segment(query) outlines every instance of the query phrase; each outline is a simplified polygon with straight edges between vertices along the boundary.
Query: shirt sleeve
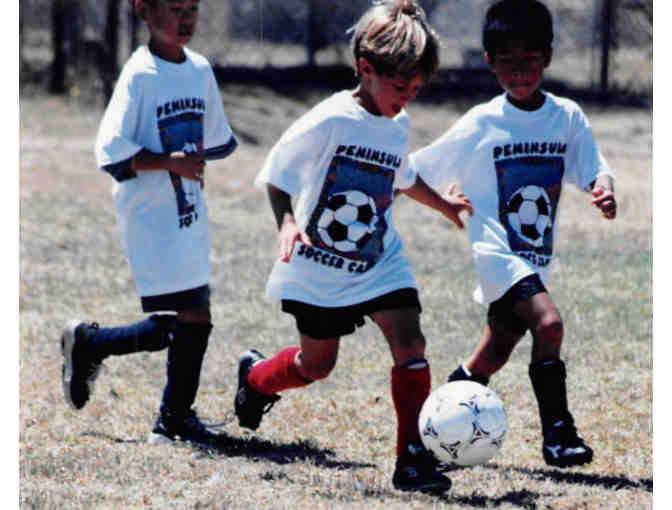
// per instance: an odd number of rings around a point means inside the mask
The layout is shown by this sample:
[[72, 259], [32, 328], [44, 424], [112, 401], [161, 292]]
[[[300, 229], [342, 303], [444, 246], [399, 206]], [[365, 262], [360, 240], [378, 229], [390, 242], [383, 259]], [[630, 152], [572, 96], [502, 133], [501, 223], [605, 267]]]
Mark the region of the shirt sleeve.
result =
[[411, 170], [416, 173], [432, 188], [442, 191], [453, 181], [462, 181], [466, 163], [463, 159], [465, 154], [473, 152], [473, 149], [469, 149], [469, 138], [464, 129], [459, 126], [455, 125], [440, 137], [429, 145], [412, 153], [410, 157]]
[[395, 171], [394, 188], [397, 189], [407, 189], [413, 186], [417, 179], [417, 173], [410, 163], [409, 158], [404, 158], [404, 162], [400, 168]]
[[222, 159], [233, 153], [238, 144], [235, 136], [230, 126], [223, 107], [220, 91], [212, 70], [209, 66], [208, 69], [207, 77], [208, 83], [208, 90], [206, 110], [204, 125], [204, 147], [206, 159]]
[[138, 143], [136, 134], [139, 128], [141, 95], [139, 89], [139, 84], [122, 73], [115, 88], [111, 99], [106, 109], [97, 134], [95, 145], [95, 153], [97, 164], [100, 168], [110, 173], [119, 181], [135, 177], [131, 163], [133, 156], [144, 148]]
[[297, 196], [303, 188], [307, 187], [313, 183], [321, 170], [320, 166], [322, 162], [330, 135], [331, 127], [328, 122], [306, 125], [298, 122], [289, 128], [273, 148], [267, 157], [263, 167], [255, 179], [255, 185], [260, 188], [270, 184], [281, 189], [293, 197]]
[[565, 176], [566, 180], [574, 184], [581, 189], [586, 191], [590, 191], [590, 185], [598, 176], [606, 174], [613, 177], [613, 174], [606, 160], [598, 148], [592, 129], [588, 120], [582, 111], [578, 110], [573, 121], [573, 134], [570, 140], [570, 150], [568, 156], [568, 163]]

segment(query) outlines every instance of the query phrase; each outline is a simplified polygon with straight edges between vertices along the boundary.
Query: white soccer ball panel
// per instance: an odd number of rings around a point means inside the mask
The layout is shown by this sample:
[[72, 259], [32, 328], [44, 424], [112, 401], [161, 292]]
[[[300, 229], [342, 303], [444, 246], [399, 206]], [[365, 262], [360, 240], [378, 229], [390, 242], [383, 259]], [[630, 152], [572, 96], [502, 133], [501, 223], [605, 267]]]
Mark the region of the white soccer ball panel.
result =
[[524, 187], [520, 192], [523, 197], [527, 200], [535, 201], [543, 192], [543, 189], [537, 186], [533, 185], [529, 185]]
[[363, 223], [357, 222], [348, 227], [348, 239], [351, 241], [357, 242], [369, 232], [369, 227]]
[[320, 216], [318, 223], [318, 228], [326, 229], [333, 220], [334, 218], [334, 212], [330, 209], [324, 209]]
[[357, 251], [357, 247], [355, 242], [348, 240], [334, 242], [333, 247], [340, 252], [350, 252]]
[[329, 247], [333, 247], [334, 243], [333, 240], [326, 229], [322, 228], [318, 228], [318, 233], [323, 242]]
[[538, 210], [536, 205], [533, 201], [526, 200], [522, 202], [522, 203], [518, 211], [518, 214], [521, 224], [535, 224], [538, 216]]
[[344, 225], [349, 225], [357, 220], [358, 211], [356, 207], [349, 204], [347, 204], [337, 209], [334, 213], [334, 218], [338, 221]]
[[521, 226], [519, 217], [517, 213], [509, 213], [508, 215], [508, 219], [509, 223], [514, 230], [519, 233], [520, 233], [521, 229]]
[[368, 197], [368, 202], [371, 207], [374, 214], [375, 216], [377, 213], [377, 208], [374, 200], [370, 197]]
[[347, 202], [355, 206], [359, 206], [366, 205], [369, 201], [369, 197], [364, 193], [358, 190], [355, 190], [347, 192]]
[[500, 449], [508, 428], [507, 416], [502, 402], [498, 395], [491, 389], [471, 381], [459, 381], [445, 384], [433, 391], [423, 405], [418, 421], [421, 437], [424, 444], [442, 462], [463, 465], [472, 465], [485, 462], [494, 456]]
[[536, 223], [536, 227], [539, 232], [542, 236], [545, 232], [550, 226], [551, 222], [549, 217], [545, 215], [540, 215]]

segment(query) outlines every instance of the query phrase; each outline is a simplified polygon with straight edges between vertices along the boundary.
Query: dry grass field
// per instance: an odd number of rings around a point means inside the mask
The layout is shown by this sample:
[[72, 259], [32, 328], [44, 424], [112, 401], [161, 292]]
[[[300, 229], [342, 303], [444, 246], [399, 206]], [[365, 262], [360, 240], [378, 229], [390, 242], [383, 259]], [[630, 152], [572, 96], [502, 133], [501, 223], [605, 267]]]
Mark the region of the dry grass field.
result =
[[[645, 509], [653, 506], [652, 374], [652, 112], [587, 107], [600, 146], [618, 176], [620, 216], [614, 223], [603, 220], [584, 194], [567, 187], [562, 200], [557, 248], [550, 289], [565, 319], [569, 399], [582, 434], [596, 448], [595, 462], [581, 469], [557, 470], [543, 464], [537, 410], [527, 374], [531, 341], [524, 338], [509, 363], [491, 382], [508, 407], [510, 431], [499, 455], [483, 466], [452, 471], [453, 489], [442, 496], [401, 493], [393, 489], [395, 418], [389, 390], [391, 360], [382, 336], [370, 323], [342, 341], [339, 363], [329, 380], [284, 395], [254, 435], [239, 428], [232, 418], [238, 354], [252, 346], [269, 355], [297, 341], [293, 320], [263, 298], [264, 283], [276, 254], [274, 221], [264, 194], [251, 185], [267, 151], [288, 124], [324, 94], [288, 97], [263, 88], [229, 86], [222, 90], [226, 109], [242, 143], [232, 158], [208, 165], [207, 188], [213, 236], [213, 329], [196, 406], [203, 419], [221, 425], [221, 448], [207, 452], [184, 445], [151, 447], [144, 442], [155, 418], [164, 380], [165, 353], [146, 353], [107, 359], [91, 402], [78, 413], [65, 406], [60, 383], [61, 357], [58, 339], [65, 321], [77, 317], [115, 326], [142, 317], [131, 276], [120, 248], [110, 191], [112, 180], [96, 168], [91, 147], [102, 111], [81, 101], [33, 94], [22, 96], [20, 106], [20, 330], [19, 417], [20, 507], [28, 509], [399, 509], [444, 508], [467, 509]], [[483, 326], [484, 310], [471, 299], [474, 276], [466, 237], [434, 213], [402, 197], [394, 212], [421, 289], [423, 323], [435, 387], [470, 352]], [[450, 126], [467, 105], [411, 104], [414, 149], [429, 142]]]

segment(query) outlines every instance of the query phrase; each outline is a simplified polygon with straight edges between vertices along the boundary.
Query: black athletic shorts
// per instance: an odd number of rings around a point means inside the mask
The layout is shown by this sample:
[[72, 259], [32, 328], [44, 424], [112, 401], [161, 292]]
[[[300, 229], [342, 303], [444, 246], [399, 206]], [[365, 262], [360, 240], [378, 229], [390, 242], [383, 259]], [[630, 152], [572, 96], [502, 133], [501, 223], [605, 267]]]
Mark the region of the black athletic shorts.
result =
[[143, 312], [173, 311], [177, 312], [209, 308], [210, 304], [210, 289], [209, 284], [196, 288], [174, 293], [150, 296], [141, 296], [141, 303]]
[[417, 290], [412, 288], [404, 288], [355, 305], [343, 307], [321, 307], [293, 300], [282, 300], [282, 310], [294, 316], [296, 320], [297, 328], [301, 334], [314, 339], [327, 339], [339, 337], [353, 333], [356, 328], [364, 325], [364, 318], [378, 311], [408, 308], [416, 308], [420, 314], [422, 310], [420, 303]]
[[520, 280], [515, 284], [499, 299], [491, 303], [488, 309], [488, 324], [499, 328], [503, 327], [521, 335], [525, 334], [528, 329], [528, 327], [520, 317], [515, 314], [514, 307], [516, 303], [527, 300], [536, 294], [547, 291], [540, 278], [536, 272]]

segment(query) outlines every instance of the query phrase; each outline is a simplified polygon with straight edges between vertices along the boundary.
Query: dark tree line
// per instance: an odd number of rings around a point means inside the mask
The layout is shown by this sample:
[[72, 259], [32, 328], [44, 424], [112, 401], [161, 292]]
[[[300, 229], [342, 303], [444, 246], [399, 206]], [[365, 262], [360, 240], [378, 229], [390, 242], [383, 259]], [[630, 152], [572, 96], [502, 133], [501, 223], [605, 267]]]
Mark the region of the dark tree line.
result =
[[[50, 72], [49, 91], [58, 94], [65, 92], [67, 85], [67, 73], [82, 57], [82, 51], [93, 57], [93, 61], [102, 80], [105, 95], [109, 98], [118, 70], [118, 61], [122, 6], [126, 5], [126, 0], [109, 0], [105, 2], [105, 28], [101, 42], [82, 41], [83, 21], [83, 0], [52, 0], [51, 5], [51, 29], [53, 56]], [[370, 0], [353, 0], [347, 9], [337, 2], [333, 3], [322, 0], [284, 0], [280, 2], [266, 2], [268, 28], [264, 30], [271, 40], [297, 42], [306, 45], [307, 65], [314, 66], [316, 52], [329, 45], [347, 39], [341, 27], [354, 22], [354, 3], [364, 8]], [[646, 36], [653, 38], [653, 0], [595, 0], [600, 7], [601, 61], [600, 88], [605, 93], [609, 88], [611, 51], [616, 48], [620, 39], [628, 36], [629, 25], [622, 22], [636, 17], [641, 21], [637, 29], [647, 31]], [[131, 10], [129, 24], [131, 46], [136, 46], [138, 21]], [[230, 29], [233, 36], [244, 36], [249, 26], [233, 24]], [[420, 2], [429, 14], [440, 4], [439, 0], [425, 0]], [[20, 6], [20, 39], [23, 35], [24, 25], [24, 8]], [[232, 6], [234, 10], [244, 4], [244, 0], [233, 0]], [[340, 27], [337, 32], [333, 28], [336, 24]], [[338, 17], [338, 23], [329, 23]], [[233, 15], [233, 20], [241, 18]]]

